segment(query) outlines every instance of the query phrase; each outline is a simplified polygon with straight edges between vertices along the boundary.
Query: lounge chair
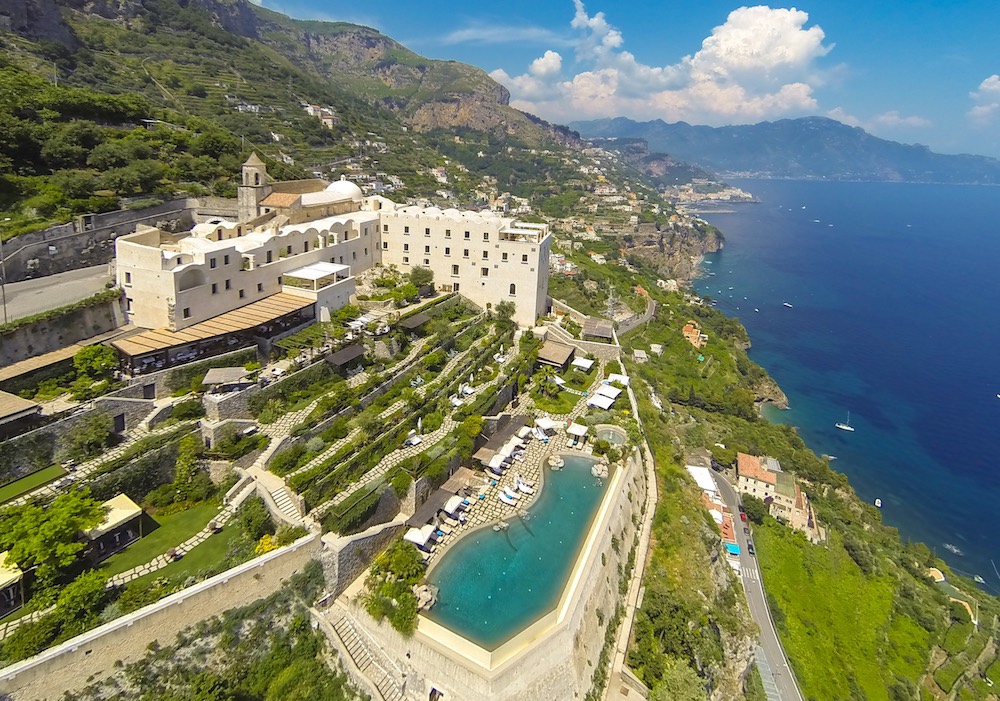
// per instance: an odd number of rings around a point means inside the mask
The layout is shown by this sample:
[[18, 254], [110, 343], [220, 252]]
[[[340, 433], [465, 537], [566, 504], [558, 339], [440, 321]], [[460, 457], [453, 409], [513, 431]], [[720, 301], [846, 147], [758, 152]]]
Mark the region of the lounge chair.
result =
[[534, 488], [528, 485], [518, 478], [515, 482], [517, 489], [521, 492], [525, 494], [533, 494], [536, 490]]
[[504, 486], [502, 490], [504, 494], [505, 494], [512, 499], [516, 500], [520, 498], [516, 491], [509, 486]]
[[515, 480], [519, 481], [530, 487], [536, 487], [536, 482], [532, 480], [524, 479], [519, 473], [515, 475]]
[[516, 505], [516, 501], [502, 492], [498, 494], [498, 499], [503, 503], [508, 505], [515, 506]]

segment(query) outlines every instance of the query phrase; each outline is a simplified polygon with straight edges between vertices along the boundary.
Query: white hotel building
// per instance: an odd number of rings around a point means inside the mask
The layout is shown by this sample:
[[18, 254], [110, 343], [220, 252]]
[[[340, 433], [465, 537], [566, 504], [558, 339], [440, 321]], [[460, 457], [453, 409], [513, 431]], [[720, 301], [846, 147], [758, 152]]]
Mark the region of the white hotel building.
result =
[[330, 184], [317, 180], [270, 183], [264, 163], [254, 155], [243, 165], [238, 221], [213, 220], [178, 235], [148, 226], [116, 239], [117, 284], [124, 290], [130, 323], [150, 331], [113, 343], [134, 368], [156, 367], [220, 351], [254, 337], [268, 337], [312, 320], [326, 321], [332, 312], [348, 304], [355, 291], [354, 275], [377, 264], [394, 265], [404, 273], [418, 266], [431, 268], [438, 290], [459, 293], [481, 307], [507, 300], [515, 302], [515, 321], [526, 327], [546, 312], [548, 259], [551, 243], [547, 225], [522, 223], [492, 214], [401, 205], [379, 196], [365, 198], [359, 187], [344, 180]]

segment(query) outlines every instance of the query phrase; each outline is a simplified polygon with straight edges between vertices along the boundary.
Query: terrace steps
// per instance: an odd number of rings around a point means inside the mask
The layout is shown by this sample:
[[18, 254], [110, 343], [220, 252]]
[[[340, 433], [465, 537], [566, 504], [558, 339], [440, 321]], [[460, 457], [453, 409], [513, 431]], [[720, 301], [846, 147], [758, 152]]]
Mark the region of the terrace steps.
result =
[[402, 701], [403, 696], [398, 686], [385, 670], [375, 661], [367, 646], [345, 615], [336, 622], [333, 627], [352, 660], [361, 672], [374, 684], [382, 698], [386, 701]]

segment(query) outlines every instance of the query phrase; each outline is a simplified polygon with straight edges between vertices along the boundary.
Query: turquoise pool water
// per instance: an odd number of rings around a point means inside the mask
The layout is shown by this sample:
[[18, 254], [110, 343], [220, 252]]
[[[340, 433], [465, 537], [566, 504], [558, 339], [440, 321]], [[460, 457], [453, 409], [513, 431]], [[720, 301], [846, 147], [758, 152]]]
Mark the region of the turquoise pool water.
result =
[[439, 588], [439, 601], [425, 616], [486, 649], [493, 650], [556, 606], [606, 490], [608, 480], [599, 480], [591, 475], [592, 458], [566, 455], [566, 466], [560, 471], [546, 470], [543, 488], [529, 509], [529, 519], [510, 518], [508, 530], [497, 532], [487, 528], [465, 537], [454, 545], [429, 575], [430, 582]]

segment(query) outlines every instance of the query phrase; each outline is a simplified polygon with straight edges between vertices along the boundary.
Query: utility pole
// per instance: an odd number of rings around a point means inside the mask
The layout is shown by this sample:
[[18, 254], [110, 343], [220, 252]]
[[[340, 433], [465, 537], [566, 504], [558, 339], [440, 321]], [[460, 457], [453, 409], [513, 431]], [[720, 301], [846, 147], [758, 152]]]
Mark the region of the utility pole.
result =
[[[3, 250], [3, 231], [0, 231], [0, 295], [2, 295], [2, 302], [4, 318], [4, 324], [8, 324], [8, 319], [6, 299], [5, 289], [6, 281], [5, 258]], [[10, 217], [6, 217], [3, 221], [4, 225], [3, 229], [6, 229], [10, 221]]]

